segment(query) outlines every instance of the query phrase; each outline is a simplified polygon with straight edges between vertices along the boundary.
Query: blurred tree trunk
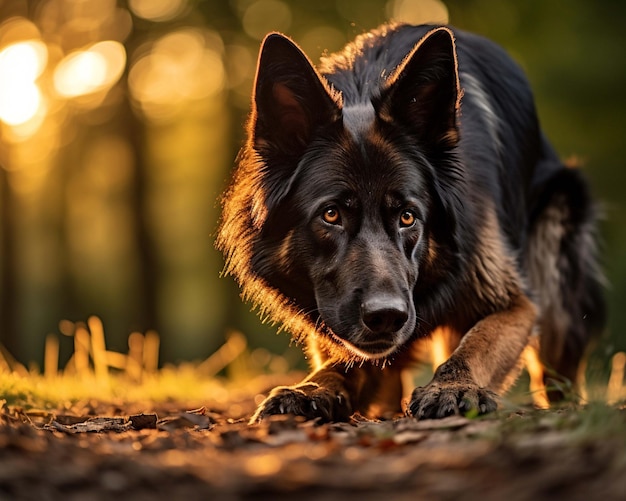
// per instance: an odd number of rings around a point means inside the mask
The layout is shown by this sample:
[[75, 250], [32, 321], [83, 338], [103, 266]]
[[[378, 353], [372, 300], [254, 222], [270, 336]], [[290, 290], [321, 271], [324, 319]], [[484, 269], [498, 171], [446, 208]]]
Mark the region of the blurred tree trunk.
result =
[[18, 348], [17, 323], [17, 303], [16, 299], [17, 293], [17, 265], [15, 257], [15, 219], [16, 211], [14, 194], [10, 186], [8, 178], [10, 174], [0, 165], [0, 205], [1, 248], [0, 263], [1, 280], [0, 303], [0, 341], [13, 355], [17, 355]]
[[138, 289], [140, 297], [138, 299], [139, 311], [137, 316], [138, 328], [143, 331], [150, 329], [159, 330], [160, 325], [158, 311], [159, 274], [156, 244], [151, 235], [148, 209], [147, 205], [149, 192], [148, 180], [149, 176], [147, 171], [148, 165], [145, 157], [146, 143], [145, 125], [138, 118], [132, 110], [128, 91], [120, 114], [127, 130], [127, 137], [132, 145], [134, 154], [133, 163], [133, 176], [131, 180], [132, 213], [134, 218], [134, 223], [138, 264], [139, 268], [138, 273], [139, 280]]

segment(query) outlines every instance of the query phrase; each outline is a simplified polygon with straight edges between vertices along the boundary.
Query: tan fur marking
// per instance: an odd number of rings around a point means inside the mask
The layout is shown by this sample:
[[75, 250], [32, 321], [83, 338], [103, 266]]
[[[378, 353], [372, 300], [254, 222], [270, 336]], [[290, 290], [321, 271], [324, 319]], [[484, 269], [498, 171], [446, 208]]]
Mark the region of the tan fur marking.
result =
[[521, 279], [516, 269], [516, 264], [511, 252], [506, 246], [500, 233], [495, 211], [492, 209], [485, 212], [486, 222], [483, 228], [479, 240], [479, 247], [473, 259], [471, 272], [473, 279], [472, 285], [475, 293], [479, 298], [493, 305], [502, 306], [508, 302], [510, 296], [523, 288]]
[[547, 409], [550, 407], [546, 389], [544, 382], [544, 369], [539, 357], [539, 351], [538, 340], [535, 336], [523, 351], [522, 357], [530, 378], [530, 389], [534, 407], [540, 409]]

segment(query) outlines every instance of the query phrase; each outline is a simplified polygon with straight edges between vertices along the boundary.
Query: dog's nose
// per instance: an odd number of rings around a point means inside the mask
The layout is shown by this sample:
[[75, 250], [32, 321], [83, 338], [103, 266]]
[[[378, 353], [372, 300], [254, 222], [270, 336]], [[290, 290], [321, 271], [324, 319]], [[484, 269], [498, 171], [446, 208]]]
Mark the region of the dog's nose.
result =
[[366, 300], [361, 305], [362, 319], [364, 324], [374, 333], [388, 333], [395, 332], [401, 329], [408, 319], [408, 311], [406, 303], [402, 299], [391, 296], [379, 296]]

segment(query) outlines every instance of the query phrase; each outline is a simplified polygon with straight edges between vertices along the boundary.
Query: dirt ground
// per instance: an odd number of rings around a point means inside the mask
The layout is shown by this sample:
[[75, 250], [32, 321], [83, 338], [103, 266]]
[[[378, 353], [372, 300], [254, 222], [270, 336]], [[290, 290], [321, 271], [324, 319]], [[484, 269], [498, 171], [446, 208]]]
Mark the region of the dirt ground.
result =
[[[250, 427], [244, 418], [253, 412], [253, 398], [229, 408], [193, 407], [184, 402], [120, 404], [84, 402], [56, 411], [26, 410], [4, 404], [0, 410], [0, 500], [167, 499], [251, 499], [346, 500], [403, 499], [455, 500], [459, 499], [502, 500], [626, 500], [626, 408], [595, 406], [544, 411], [522, 408], [504, 410], [485, 418], [471, 420], [460, 417], [420, 422], [407, 418], [376, 422], [355, 416], [351, 423], [318, 425], [282, 415]], [[228, 414], [235, 407], [237, 415]]]

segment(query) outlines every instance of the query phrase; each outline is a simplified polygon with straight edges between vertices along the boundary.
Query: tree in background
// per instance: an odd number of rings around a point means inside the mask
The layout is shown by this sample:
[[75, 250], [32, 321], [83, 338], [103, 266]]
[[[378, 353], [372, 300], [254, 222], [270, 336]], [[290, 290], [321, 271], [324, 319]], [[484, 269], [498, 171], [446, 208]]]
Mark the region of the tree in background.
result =
[[157, 329], [162, 339], [162, 359], [166, 361], [204, 357], [222, 343], [227, 328], [241, 329], [253, 344], [286, 350], [288, 336], [276, 336], [240, 303], [233, 281], [219, 279], [222, 258], [213, 248], [212, 237], [219, 215], [218, 201], [242, 139], [260, 40], [267, 32], [277, 30], [291, 35], [315, 61], [324, 52], [336, 50], [356, 35], [390, 19], [445, 22], [480, 33], [502, 44], [525, 67], [536, 93], [540, 118], [562, 156], [579, 155], [600, 197], [606, 200], [606, 264], [610, 282], [611, 328], [601, 350], [625, 349], [626, 310], [620, 307], [626, 294], [626, 210], [620, 188], [625, 174], [622, 150], [626, 62], [619, 52], [626, 44], [622, 26], [626, 3], [569, 1], [566, 9], [554, 2], [495, 2], [484, 0], [319, 0], [312, 2], [277, 0], [28, 0], [0, 4], [0, 342], [22, 361], [41, 360], [45, 334], [56, 331], [60, 320], [82, 321], [94, 313], [103, 319], [112, 348], [122, 349], [131, 330]]

